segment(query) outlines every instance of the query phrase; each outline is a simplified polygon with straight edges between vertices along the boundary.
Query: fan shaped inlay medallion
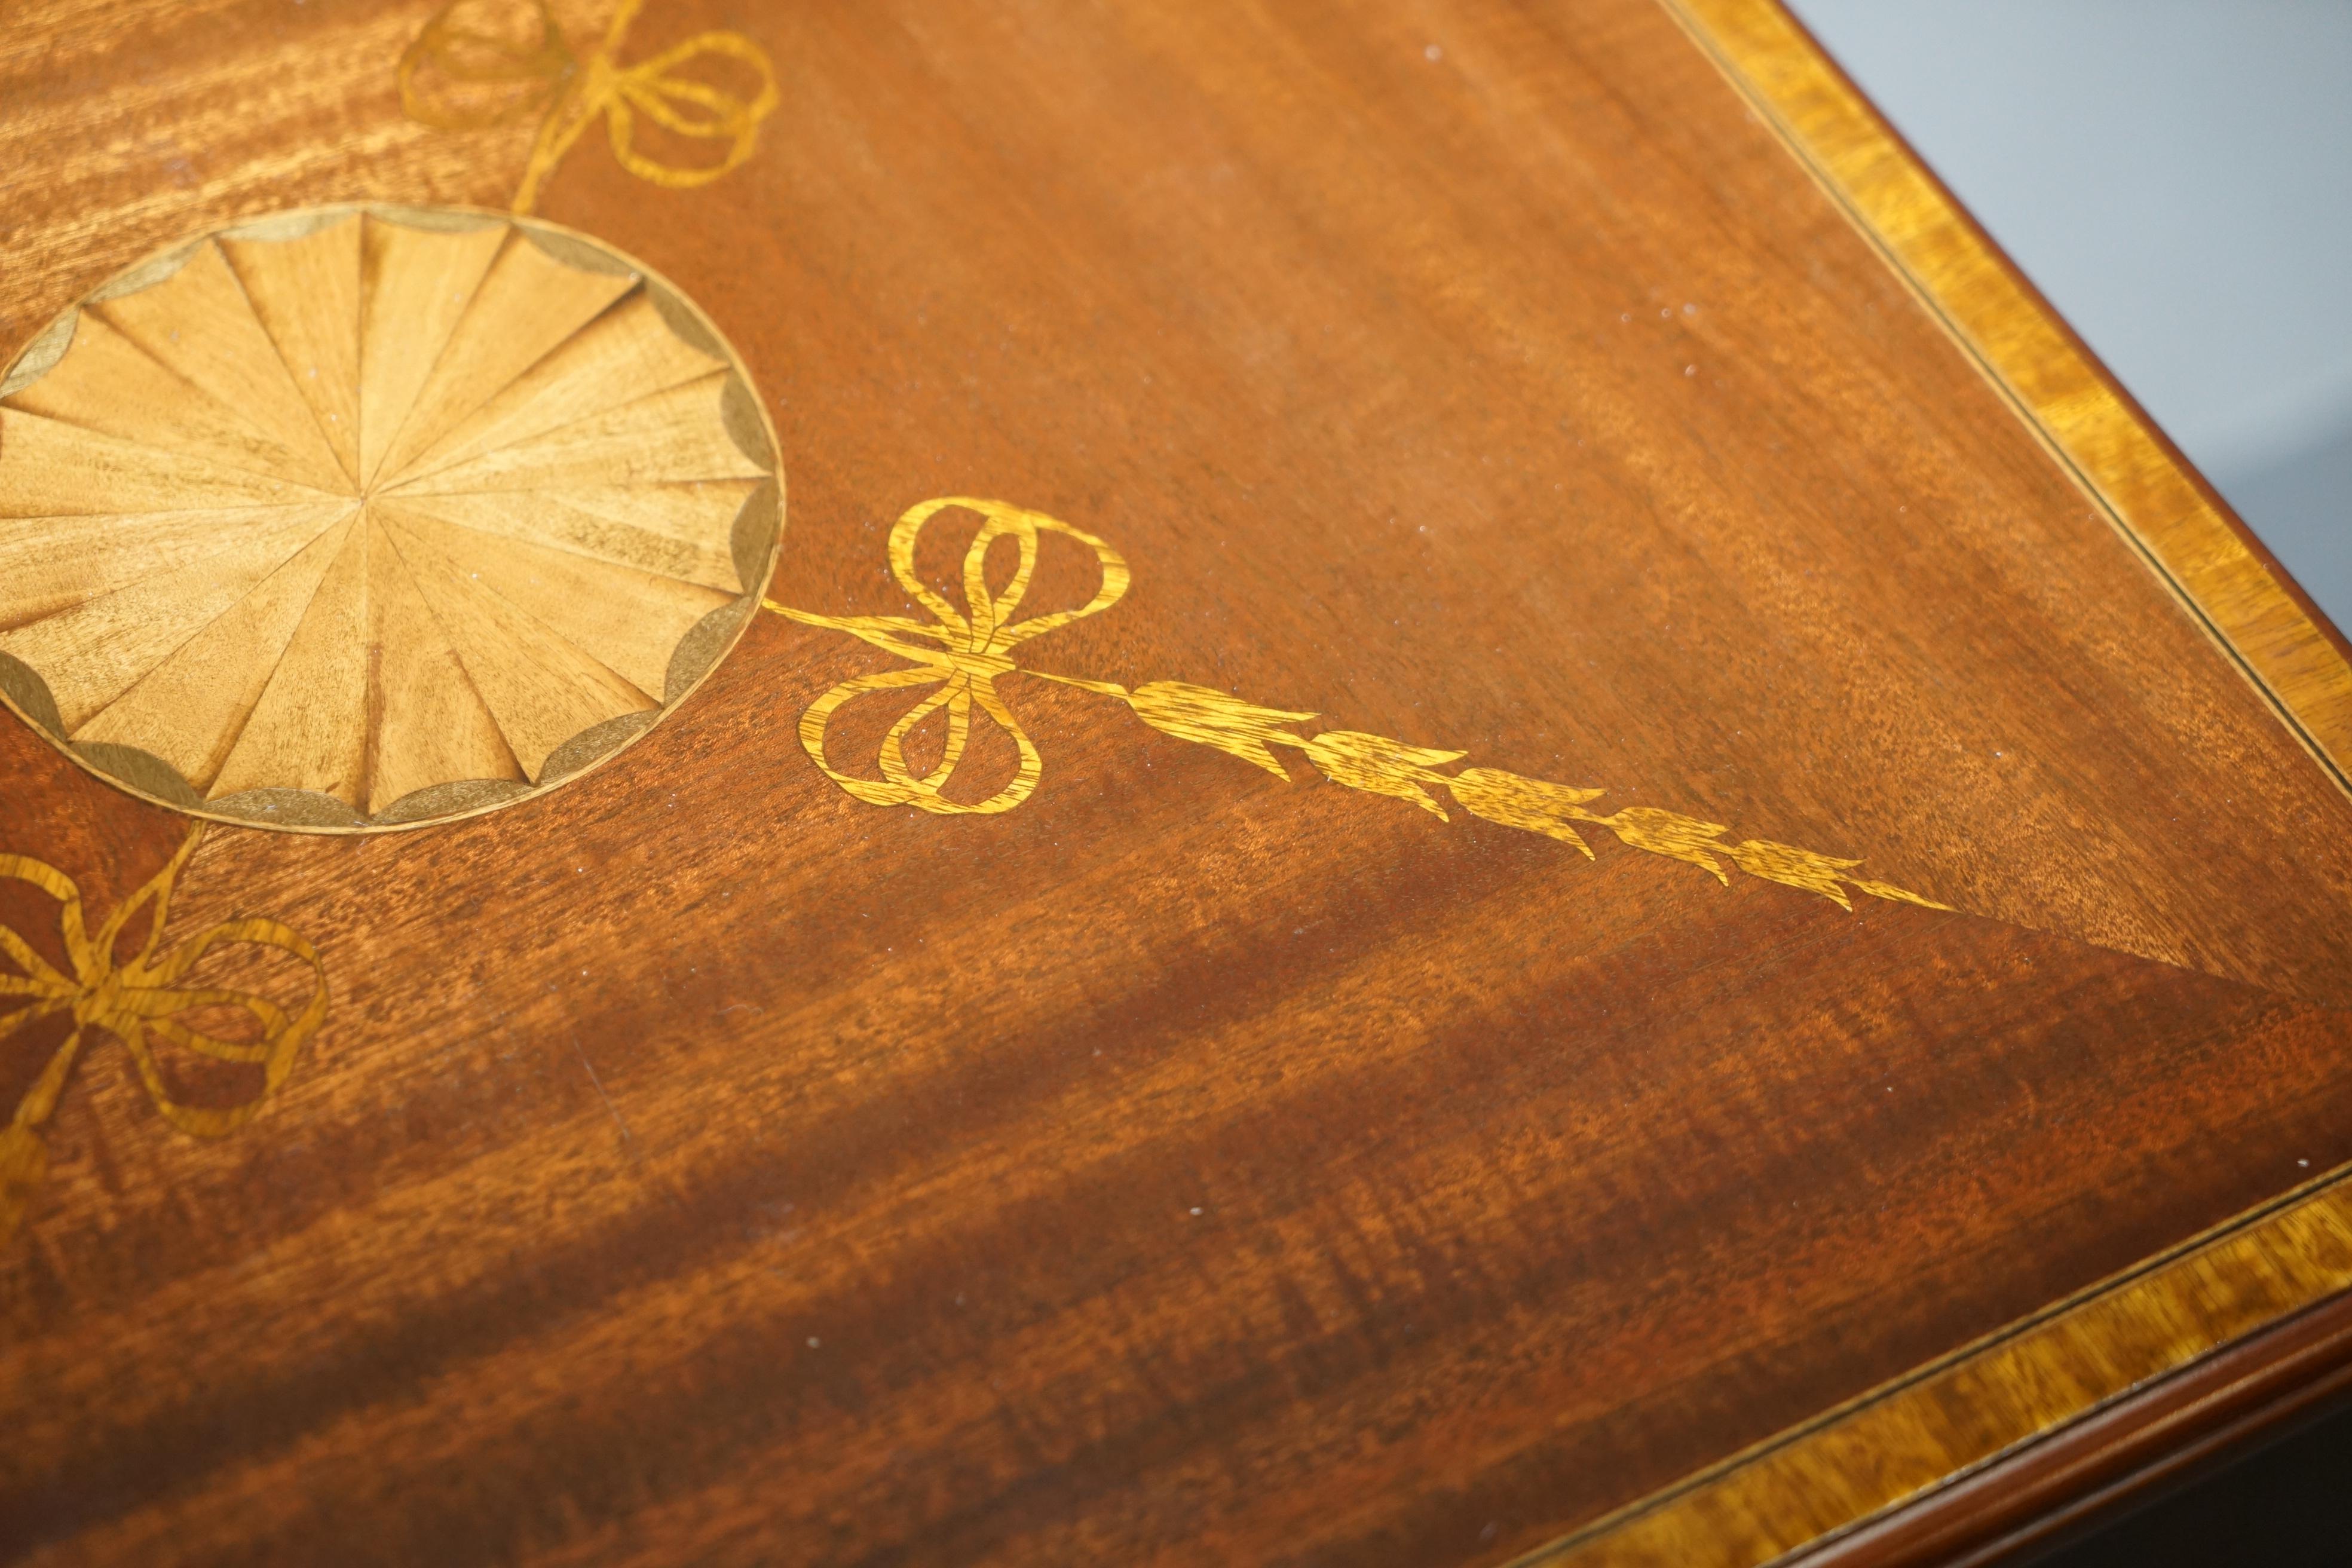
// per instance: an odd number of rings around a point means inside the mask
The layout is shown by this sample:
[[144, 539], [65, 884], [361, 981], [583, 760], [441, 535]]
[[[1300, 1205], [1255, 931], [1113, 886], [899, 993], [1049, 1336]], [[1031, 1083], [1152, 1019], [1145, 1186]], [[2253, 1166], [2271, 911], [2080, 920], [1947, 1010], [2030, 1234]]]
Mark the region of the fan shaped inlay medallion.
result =
[[0, 379], [0, 695], [92, 770], [148, 797], [207, 816], [311, 829], [399, 827], [471, 813], [551, 787], [642, 734], [732, 647], [773, 566], [783, 510], [775, 441], [733, 352], [698, 310], [659, 279], [598, 242], [536, 221], [455, 209], [350, 208], [301, 212], [205, 236], [121, 274], [51, 323]]

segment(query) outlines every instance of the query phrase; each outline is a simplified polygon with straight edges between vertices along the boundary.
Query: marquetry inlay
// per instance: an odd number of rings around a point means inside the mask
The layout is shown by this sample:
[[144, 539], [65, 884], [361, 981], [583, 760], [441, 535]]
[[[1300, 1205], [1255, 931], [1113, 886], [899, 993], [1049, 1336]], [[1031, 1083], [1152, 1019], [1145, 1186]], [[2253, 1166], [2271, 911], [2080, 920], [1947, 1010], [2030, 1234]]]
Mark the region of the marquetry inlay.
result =
[[664, 283], [600, 243], [527, 219], [450, 210], [335, 208], [290, 215], [203, 237], [126, 272], [59, 316], [0, 379], [0, 693], [92, 770], [167, 805], [243, 822], [316, 828], [402, 826], [479, 810], [556, 784], [641, 734], [731, 647], [772, 568], [782, 522], [781, 476], [772, 437], [731, 352], [704, 318]]

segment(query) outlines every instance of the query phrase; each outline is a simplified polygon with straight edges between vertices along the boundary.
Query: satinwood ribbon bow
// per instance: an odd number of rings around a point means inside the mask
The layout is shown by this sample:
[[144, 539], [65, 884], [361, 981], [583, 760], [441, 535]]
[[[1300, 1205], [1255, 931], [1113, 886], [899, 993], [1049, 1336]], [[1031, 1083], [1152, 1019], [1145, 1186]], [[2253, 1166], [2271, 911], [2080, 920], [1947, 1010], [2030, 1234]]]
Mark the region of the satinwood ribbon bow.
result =
[[[892, 574], [908, 594], [934, 617], [929, 624], [906, 616], [831, 616], [762, 600], [767, 608], [801, 624], [843, 631], [912, 663], [912, 667], [858, 676], [832, 688], [803, 711], [797, 729], [805, 751], [828, 778], [859, 801], [945, 814], [995, 814], [1028, 800], [1042, 776], [1041, 755], [994, 688], [1003, 675], [1026, 673], [1122, 701], [1141, 721], [1167, 735], [1222, 751], [1288, 781], [1276, 749], [1302, 752], [1326, 778], [1345, 787], [1402, 800], [1447, 820], [1441, 795], [1489, 822], [1545, 835], [1591, 857], [1581, 830], [1599, 827], [1635, 850], [1684, 861], [1727, 882], [1727, 866], [1853, 907], [1851, 894], [1944, 909], [1896, 886], [1852, 875], [1859, 862], [1766, 839], [1728, 840], [1729, 827], [1654, 806], [1632, 804], [1604, 814], [1591, 807], [1602, 790], [1565, 785], [1482, 765], [1450, 771], [1466, 754], [1337, 728], [1303, 735], [1295, 728], [1316, 712], [1263, 706], [1214, 689], [1164, 679], [1136, 686], [1032, 669], [1015, 663], [1012, 651], [1033, 637], [1113, 606], [1130, 586], [1129, 564], [1108, 543], [1065, 521], [1001, 501], [950, 498], [922, 502], [901, 516], [890, 533], [887, 551]], [[839, 709], [862, 694], [937, 687], [894, 722], [878, 747], [879, 779], [845, 773], [827, 757], [827, 730]], [[1091, 550], [1100, 568], [1100, 587], [1078, 608], [1014, 618], [1035, 571], [1041, 537], [1058, 532]], [[924, 526], [947, 509], [968, 509], [984, 519], [961, 563], [967, 610], [958, 610], [916, 575], [916, 546]], [[1013, 780], [976, 805], [950, 800], [945, 792], [969, 746], [975, 710], [1008, 735], [1019, 757]], [[944, 709], [948, 732], [939, 761], [919, 773], [906, 759], [905, 743], [913, 729]], [[985, 575], [990, 547], [1008, 536], [1020, 546], [1016, 570], [1003, 592], [991, 591]]]
[[[0, 1240], [12, 1233], [47, 1171], [47, 1153], [38, 1131], [55, 1108], [82, 1047], [101, 1035], [122, 1044], [156, 1109], [175, 1129], [201, 1136], [223, 1136], [252, 1118], [285, 1079], [300, 1047], [326, 1016], [329, 989], [320, 956], [306, 940], [274, 919], [245, 918], [216, 924], [160, 952], [173, 884], [202, 835], [194, 831], [168, 864], [90, 933], [78, 884], [53, 867], [26, 856], [0, 854], [0, 877], [28, 884], [57, 902], [66, 970], [51, 964], [16, 931], [0, 924], [0, 952], [20, 973], [0, 974], [0, 1004], [26, 998], [0, 1025], [8, 1035], [58, 1013], [70, 1013], [73, 1026], [0, 1133]], [[208, 953], [237, 943], [286, 953], [310, 969], [310, 994], [292, 1013], [267, 997], [219, 985], [186, 983], [188, 975]], [[262, 1082], [250, 1099], [224, 1108], [184, 1103], [172, 1093], [158, 1061], [157, 1046], [178, 1047], [217, 1060], [259, 1065]], [[184, 1016], [202, 1010], [213, 1016], [241, 1013], [252, 1022], [252, 1039], [230, 1039], [184, 1021]], [[128, 962], [117, 962], [119, 939], [143, 909], [149, 916], [145, 939]]]
[[[643, 61], [624, 67], [618, 55], [646, 0], [622, 0], [599, 50], [583, 64], [573, 57], [544, 0], [530, 0], [527, 13], [513, 0], [453, 0], [425, 26], [402, 57], [397, 74], [404, 110], [412, 118], [444, 130], [474, 130], [518, 122], [537, 110], [544, 113], [512, 210], [530, 213], [545, 180], [586, 130], [602, 116], [615, 159], [633, 175], [669, 188], [693, 187], [717, 180], [751, 156], [760, 124], [780, 103], [774, 71], [765, 51], [740, 34], [719, 30], [698, 34]], [[727, 144], [715, 163], [688, 165], [671, 164], [642, 153], [637, 142], [637, 117], [682, 137]], [[757, 79], [759, 87], [750, 99], [691, 74], [686, 68], [711, 59], [733, 60]]]
[[[768, 608], [803, 624], [845, 631], [915, 666], [857, 677], [834, 687], [803, 712], [797, 730], [806, 752], [826, 775], [858, 800], [879, 805], [911, 805], [940, 815], [991, 815], [1015, 808], [1034, 793], [1042, 773], [1041, 754], [995, 689], [995, 680], [1018, 669], [1012, 651], [1035, 637], [1113, 606], [1127, 591], [1131, 578], [1125, 560], [1107, 542], [1065, 521], [1003, 502], [957, 497], [925, 501], [902, 514], [889, 534], [887, 552], [892, 573], [908, 594], [934, 617], [929, 624], [907, 616], [830, 616], [763, 601]], [[828, 761], [824, 738], [835, 713], [863, 694], [937, 686], [895, 722], [879, 744], [879, 780], [844, 773]], [[1040, 537], [1058, 532], [1092, 551], [1100, 569], [1100, 586], [1080, 607], [1015, 618], [1037, 567]], [[967, 607], [961, 611], [921, 581], [915, 568], [916, 545], [926, 525], [948, 509], [968, 509], [984, 519], [966, 552], [961, 574]], [[1019, 762], [1010, 783], [974, 805], [952, 801], [944, 793], [970, 742], [975, 713], [995, 725], [1013, 743]], [[948, 729], [943, 750], [936, 763], [919, 772], [906, 759], [904, 743], [914, 728], [944, 709]], [[1000, 593], [988, 586], [986, 561], [992, 544], [1007, 537], [1017, 542], [1018, 559], [1011, 580]]]

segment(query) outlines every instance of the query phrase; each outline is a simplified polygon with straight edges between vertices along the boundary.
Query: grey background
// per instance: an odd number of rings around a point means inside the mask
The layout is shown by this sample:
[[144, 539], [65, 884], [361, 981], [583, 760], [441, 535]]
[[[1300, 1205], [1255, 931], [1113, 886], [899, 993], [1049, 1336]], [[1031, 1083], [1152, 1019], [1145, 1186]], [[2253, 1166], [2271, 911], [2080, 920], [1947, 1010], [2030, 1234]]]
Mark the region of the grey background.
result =
[[2352, 0], [1790, 0], [1806, 24], [2340, 626], [2352, 628]]

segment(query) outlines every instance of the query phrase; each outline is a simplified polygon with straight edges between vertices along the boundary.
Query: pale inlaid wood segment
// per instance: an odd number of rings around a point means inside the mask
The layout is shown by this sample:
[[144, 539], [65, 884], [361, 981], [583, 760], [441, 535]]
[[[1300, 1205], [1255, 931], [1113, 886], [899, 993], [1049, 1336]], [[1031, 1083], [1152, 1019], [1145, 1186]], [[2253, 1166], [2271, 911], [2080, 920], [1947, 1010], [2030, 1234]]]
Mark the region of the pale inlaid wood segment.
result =
[[[224, 546], [220, 511], [189, 510], [125, 515], [106, 514], [0, 520], [0, 631], [37, 621], [150, 578], [172, 573], [219, 552]], [[247, 521], [265, 524], [271, 516], [292, 516], [338, 503], [314, 501], [295, 506], [255, 509]]]
[[599, 659], [645, 693], [661, 692], [671, 652], [695, 624], [734, 596], [715, 590], [514, 538], [484, 534], [388, 501], [377, 505], [375, 511], [398, 532], [404, 551], [414, 543], [450, 571], [463, 573], [578, 647], [594, 649]]
[[74, 740], [137, 746], [170, 763], [198, 791], [209, 790], [258, 701], [330, 565], [335, 561], [354, 524], [355, 510], [287, 561], [266, 580], [72, 733]]
[[0, 636], [0, 649], [44, 675], [68, 732], [99, 710], [214, 619], [226, 612], [350, 508], [347, 503], [273, 511], [260, 522], [240, 519], [244, 525], [226, 536], [223, 547], [174, 572], [152, 576]]
[[148, 354], [227, 406], [243, 412], [299, 456], [305, 483], [335, 489], [347, 479], [289, 371], [216, 244], [198, 246], [181, 268], [163, 282], [90, 307], [90, 312], [121, 331]]
[[0, 406], [0, 517], [122, 513], [200, 508], [229, 509], [323, 500], [330, 492], [225, 467], [188, 455], [144, 446], [30, 414], [16, 406]]
[[530, 541], [669, 578], [713, 588], [730, 597], [740, 590], [739, 575], [728, 547], [728, 530], [756, 485], [747, 481], [715, 481], [701, 486], [643, 487], [621, 492], [617, 517], [596, 504], [597, 491], [485, 492], [404, 497], [402, 504], [411, 510], [496, 536]]
[[712, 374], [472, 459], [402, 487], [424, 493], [662, 483], [760, 476], [761, 468], [726, 435], [721, 412], [727, 375]]
[[173, 802], [244, 820], [320, 828], [404, 825], [493, 805], [574, 770], [625, 742], [671, 694], [709, 667], [708, 630], [680, 676], [671, 668], [690, 631], [764, 584], [778, 509], [748, 504], [775, 472], [773, 439], [717, 333], [629, 262], [576, 237], [484, 214], [344, 208], [284, 215], [201, 239], [105, 285], [47, 335], [46, 361], [20, 362], [0, 403], [0, 651], [45, 685], [60, 734], [92, 768], [130, 752], [189, 785]]
[[494, 226], [458, 235], [426, 231], [369, 218], [363, 231], [363, 304], [360, 381], [362, 483], [372, 483], [479, 281], [508, 237], [506, 229]]
[[290, 788], [323, 794], [356, 806], [364, 790], [367, 720], [367, 530], [351, 526], [208, 795], [215, 798], [255, 789]]
[[652, 302], [641, 294], [609, 312], [540, 362], [438, 440], [412, 467], [411, 472], [425, 475], [485, 453], [599, 415], [625, 401], [709, 375], [724, 364], [677, 337]]
[[377, 813], [415, 792], [452, 780], [521, 780], [521, 767], [380, 521], [370, 521], [370, 698], [377, 717], [365, 809]]
[[548, 755], [571, 737], [614, 719], [656, 707], [654, 699], [470, 576], [434, 557], [410, 551], [404, 542], [402, 552], [415, 582], [456, 644], [460, 657], [526, 773], [536, 783]]
[[461, 321], [404, 420], [384, 460], [397, 472], [456, 423], [479, 408], [528, 368], [591, 322], [638, 280], [633, 274], [614, 275], [584, 272], [558, 262], [535, 245], [517, 237], [501, 249], [467, 306], [467, 319]]
[[356, 481], [358, 468], [362, 218], [352, 214], [318, 231], [291, 238], [224, 237], [221, 247], [347, 477]]
[[63, 423], [144, 446], [195, 456], [226, 467], [312, 488], [321, 481], [315, 465], [150, 356], [96, 315], [78, 322], [72, 345], [56, 369], [12, 399], [16, 407]]

